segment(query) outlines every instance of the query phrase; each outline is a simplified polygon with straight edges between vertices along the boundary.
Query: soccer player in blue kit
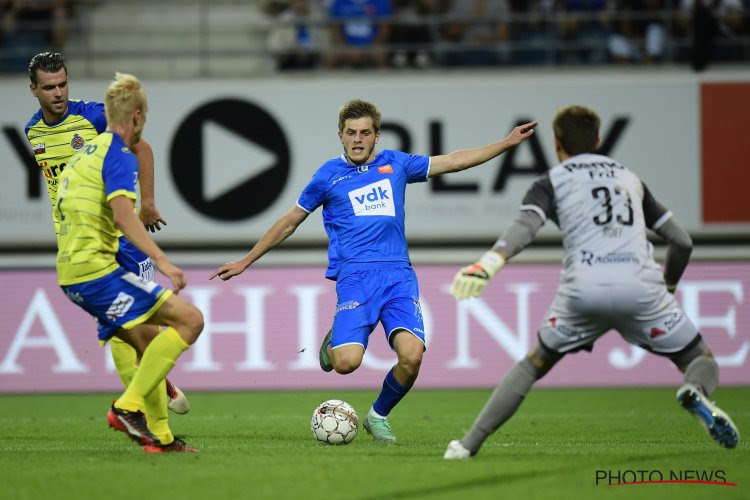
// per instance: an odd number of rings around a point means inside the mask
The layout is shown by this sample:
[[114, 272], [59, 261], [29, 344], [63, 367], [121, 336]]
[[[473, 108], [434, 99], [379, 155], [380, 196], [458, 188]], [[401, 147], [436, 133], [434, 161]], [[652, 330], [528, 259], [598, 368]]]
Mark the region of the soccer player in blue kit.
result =
[[425, 348], [425, 337], [416, 275], [411, 266], [405, 234], [405, 191], [407, 183], [424, 182], [430, 177], [463, 170], [482, 164], [519, 144], [533, 133], [536, 121], [517, 126], [505, 139], [482, 147], [460, 150], [448, 154], [429, 157], [390, 150], [374, 151], [380, 137], [381, 113], [373, 104], [362, 100], [354, 100], [345, 104], [339, 112], [338, 135], [343, 147], [343, 154], [324, 163], [315, 173], [293, 207], [270, 227], [244, 258], [222, 265], [210, 276], [227, 280], [243, 272], [264, 254], [287, 239], [310, 213], [322, 205], [324, 226], [329, 238], [327, 279], [336, 280], [337, 302], [333, 326], [324, 340], [320, 353], [321, 368], [325, 371], [335, 370], [341, 374], [351, 373], [360, 366], [371, 334], [379, 322], [383, 324], [388, 343], [397, 354], [397, 363], [386, 375], [381, 392], [364, 420], [364, 428], [378, 441], [393, 444], [396, 440], [387, 417], [390, 412], [412, 387], [417, 377]]

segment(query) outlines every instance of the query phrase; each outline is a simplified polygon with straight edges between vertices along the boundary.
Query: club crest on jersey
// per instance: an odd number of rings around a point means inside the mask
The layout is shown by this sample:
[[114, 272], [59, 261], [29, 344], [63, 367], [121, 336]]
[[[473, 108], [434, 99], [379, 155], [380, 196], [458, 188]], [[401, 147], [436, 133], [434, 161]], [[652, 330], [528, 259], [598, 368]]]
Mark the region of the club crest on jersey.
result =
[[378, 172], [381, 174], [389, 174], [393, 173], [393, 169], [391, 165], [389, 164], [382, 166], [378, 167]]
[[348, 194], [354, 211], [354, 215], [359, 216], [395, 216], [395, 212], [392, 187], [388, 178], [380, 181], [349, 192]]
[[358, 166], [356, 170], [358, 174], [359, 173], [364, 173], [368, 172], [369, 168], [369, 165], [360, 165], [362, 166]]
[[70, 144], [71, 146], [74, 150], [78, 150], [82, 148], [85, 144], [85, 140], [79, 135], [75, 133], [72, 139]]
[[45, 153], [46, 151], [46, 147], [45, 143], [38, 143], [33, 145], [33, 149], [34, 155], [40, 155]]

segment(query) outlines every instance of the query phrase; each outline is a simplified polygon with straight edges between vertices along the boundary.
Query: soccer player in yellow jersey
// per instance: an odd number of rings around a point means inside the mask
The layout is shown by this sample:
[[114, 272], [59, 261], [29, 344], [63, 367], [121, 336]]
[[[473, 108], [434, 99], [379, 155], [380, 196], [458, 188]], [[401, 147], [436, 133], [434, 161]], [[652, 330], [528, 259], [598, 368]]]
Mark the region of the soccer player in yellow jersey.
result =
[[[167, 425], [153, 432], [142, 411], [151, 400], [165, 393], [165, 378], [183, 351], [196, 341], [203, 328], [203, 317], [198, 309], [160, 285], [123, 269], [116, 259], [120, 234], [124, 234], [130, 242], [152, 259], [157, 269], [169, 279], [176, 292], [187, 284], [182, 270], [173, 265], [151, 238], [135, 213], [136, 189], [140, 165], [130, 148], [140, 140], [148, 109], [146, 97], [138, 79], [131, 75], [117, 73], [105, 96], [105, 109], [108, 126], [106, 131], [89, 141], [58, 176], [59, 184], [54, 210], [59, 221], [57, 267], [58, 281], [67, 297], [97, 319], [99, 340], [104, 344], [115, 335], [142, 354], [140, 364], [125, 391], [112, 405], [107, 416], [109, 425], [144, 446], [145, 452], [198, 451], [172, 435]], [[143, 323], [167, 326], [162, 332], [133, 328]]]
[[[25, 127], [25, 133], [32, 147], [35, 158], [45, 177], [50, 202], [53, 208], [53, 222], [57, 234], [59, 223], [54, 208], [56, 202], [58, 186], [58, 177], [73, 157], [91, 140], [106, 129], [106, 120], [103, 103], [69, 100], [68, 76], [63, 56], [58, 53], [43, 52], [34, 56], [29, 65], [30, 88], [32, 95], [38, 99], [40, 107]], [[155, 205], [153, 173], [154, 164], [153, 151], [144, 139], [134, 146], [133, 151], [139, 163], [140, 177], [141, 206], [139, 217], [150, 231], [161, 230], [161, 224], [167, 225]], [[149, 258], [125, 239], [121, 237], [117, 257], [121, 266], [146, 279], [153, 280], [153, 265]], [[131, 380], [136, 368], [136, 353], [129, 345], [113, 338], [110, 347], [117, 370], [125, 386]], [[177, 413], [183, 414], [189, 411], [189, 403], [182, 391], [167, 380], [167, 407]], [[154, 412], [147, 411], [150, 420], [166, 418], [158, 408]], [[158, 328], [150, 325], [144, 325], [140, 328]]]

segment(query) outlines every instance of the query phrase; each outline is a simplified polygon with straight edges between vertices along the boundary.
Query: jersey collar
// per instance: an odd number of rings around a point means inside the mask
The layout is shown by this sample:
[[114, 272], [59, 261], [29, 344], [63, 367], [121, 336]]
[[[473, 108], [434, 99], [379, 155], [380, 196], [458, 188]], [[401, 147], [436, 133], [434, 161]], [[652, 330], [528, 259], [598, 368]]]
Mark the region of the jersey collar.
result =
[[375, 156], [372, 161], [372, 162], [366, 164], [360, 165], [355, 165], [350, 163], [347, 158], [344, 152], [340, 155], [340, 159], [347, 165], [356, 168], [368, 166], [367, 167], [377, 162], [378, 158], [381, 156], [382, 152], [377, 152]]
[[48, 123], [45, 119], [42, 109], [40, 107], [40, 112], [43, 123], [48, 127], [52, 127], [56, 126], [60, 124], [70, 115], [71, 111], [71, 103], [70, 98], [67, 102], [66, 113], [57, 121], [52, 123]]

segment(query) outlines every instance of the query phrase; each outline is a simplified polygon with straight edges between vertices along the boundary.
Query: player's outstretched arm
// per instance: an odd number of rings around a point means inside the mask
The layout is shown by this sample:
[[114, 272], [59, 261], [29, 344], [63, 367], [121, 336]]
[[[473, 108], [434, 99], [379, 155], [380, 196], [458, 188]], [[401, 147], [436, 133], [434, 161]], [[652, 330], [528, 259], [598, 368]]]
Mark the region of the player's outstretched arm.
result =
[[462, 299], [479, 296], [492, 278], [505, 264], [508, 260], [521, 251], [533, 240], [537, 232], [544, 225], [544, 221], [534, 210], [521, 210], [517, 218], [496, 242], [492, 250], [487, 252], [474, 264], [461, 268], [454, 277], [451, 289], [451, 293], [458, 299]]
[[139, 213], [139, 217], [143, 224], [149, 231], [154, 232], [161, 229], [161, 225], [168, 225], [162, 217], [155, 204], [154, 179], [154, 156], [152, 148], [145, 139], [141, 139], [139, 142], [133, 145], [132, 150], [138, 160], [139, 166], [139, 179], [141, 206]]
[[464, 299], [472, 297], [479, 297], [489, 282], [494, 276], [504, 265], [506, 261], [506, 256], [493, 250], [485, 252], [482, 256], [476, 263], [462, 268], [454, 276], [450, 292], [454, 296], [459, 299]]
[[296, 205], [292, 209], [274, 223], [266, 232], [245, 257], [239, 260], [230, 262], [225, 264], [216, 270], [209, 278], [220, 277], [224, 281], [240, 274], [267, 252], [279, 245], [286, 239], [293, 234], [297, 227], [306, 219], [309, 214]]
[[484, 163], [491, 159], [496, 157], [519, 144], [525, 139], [534, 133], [534, 129], [538, 123], [534, 121], [515, 127], [512, 131], [505, 139], [482, 147], [460, 150], [444, 155], [433, 156], [430, 160], [430, 177], [452, 172], [464, 170]]
[[116, 196], [109, 201], [113, 211], [114, 223], [123, 233], [130, 242], [152, 259], [157, 269], [169, 279], [176, 293], [186, 286], [186, 280], [183, 271], [175, 266], [169, 261], [164, 253], [150, 237], [139, 219], [134, 212], [134, 201], [126, 196]]

